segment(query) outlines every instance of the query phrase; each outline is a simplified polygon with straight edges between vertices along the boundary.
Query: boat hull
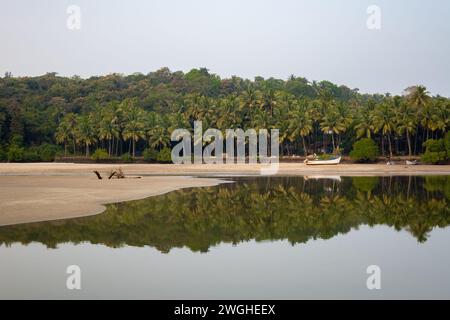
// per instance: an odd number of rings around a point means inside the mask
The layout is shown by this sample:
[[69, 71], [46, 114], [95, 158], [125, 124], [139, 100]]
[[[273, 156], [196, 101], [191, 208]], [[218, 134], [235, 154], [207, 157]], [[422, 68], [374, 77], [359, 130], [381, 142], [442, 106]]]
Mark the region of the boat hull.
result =
[[329, 160], [305, 160], [305, 164], [308, 165], [336, 165], [340, 163], [341, 159], [341, 157], [338, 158]]

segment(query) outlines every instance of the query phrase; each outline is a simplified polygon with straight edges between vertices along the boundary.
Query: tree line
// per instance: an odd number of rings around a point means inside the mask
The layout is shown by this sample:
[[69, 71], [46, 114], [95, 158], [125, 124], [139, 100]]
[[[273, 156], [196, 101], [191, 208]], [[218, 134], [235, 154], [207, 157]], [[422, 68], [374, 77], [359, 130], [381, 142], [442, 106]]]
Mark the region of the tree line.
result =
[[[38, 148], [43, 145], [61, 155], [83, 155], [89, 158], [94, 150], [102, 150], [106, 157], [127, 155], [133, 157], [143, 154], [144, 150], [151, 155], [166, 151], [171, 148], [170, 133], [177, 128], [193, 128], [193, 121], [203, 121], [203, 128], [239, 129], [280, 129], [281, 155], [305, 155], [313, 153], [337, 153], [348, 154], [355, 142], [363, 138], [370, 138], [376, 143], [381, 155], [417, 155], [424, 152], [424, 144], [427, 140], [444, 138], [450, 123], [450, 99], [439, 96], [431, 96], [424, 86], [418, 85], [407, 88], [402, 95], [378, 94], [360, 94], [359, 90], [337, 85], [327, 81], [309, 81], [305, 78], [293, 76], [286, 80], [257, 77], [253, 80], [234, 77], [223, 79], [204, 68], [194, 69], [185, 73], [164, 68], [146, 75], [138, 73], [126, 76], [117, 74], [82, 79], [76, 76], [70, 78], [51, 73], [37, 77], [13, 77], [9, 74], [0, 79], [0, 158], [13, 160], [15, 154]], [[60, 150], [49, 148], [59, 145]]]

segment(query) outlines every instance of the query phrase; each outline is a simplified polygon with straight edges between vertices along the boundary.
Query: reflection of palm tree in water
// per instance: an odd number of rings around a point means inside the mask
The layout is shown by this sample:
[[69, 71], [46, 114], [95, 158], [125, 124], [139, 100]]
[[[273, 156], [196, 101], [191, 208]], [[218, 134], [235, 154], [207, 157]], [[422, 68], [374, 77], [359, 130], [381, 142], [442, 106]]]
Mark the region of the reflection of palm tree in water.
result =
[[447, 227], [450, 223], [450, 208], [446, 190], [450, 184], [450, 178], [367, 177], [363, 178], [343, 178], [341, 182], [328, 180], [305, 180], [298, 177], [272, 177], [268, 178], [241, 178], [238, 183], [206, 188], [187, 189], [143, 200], [120, 204], [110, 205], [105, 213], [96, 216], [63, 221], [27, 224], [0, 228], [0, 244], [10, 244], [18, 241], [26, 244], [35, 241], [54, 247], [60, 243], [71, 242], [77, 243], [84, 242], [101, 243], [112, 247], [129, 246], [153, 246], [165, 253], [176, 247], [188, 247], [196, 251], [207, 251], [210, 247], [223, 242], [237, 243], [254, 239], [258, 241], [287, 239], [291, 244], [302, 243], [316, 238], [328, 239], [340, 234], [344, 234], [361, 225], [385, 225], [409, 232], [421, 242], [427, 241], [428, 233], [435, 227]]

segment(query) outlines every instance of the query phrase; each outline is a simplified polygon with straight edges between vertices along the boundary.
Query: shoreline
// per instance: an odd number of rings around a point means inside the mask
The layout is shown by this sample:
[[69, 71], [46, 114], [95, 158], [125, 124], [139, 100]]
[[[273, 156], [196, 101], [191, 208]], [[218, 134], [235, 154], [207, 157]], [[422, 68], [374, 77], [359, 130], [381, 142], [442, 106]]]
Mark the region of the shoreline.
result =
[[140, 179], [122, 179], [100, 180], [94, 177], [78, 176], [68, 176], [64, 175], [56, 176], [41, 175], [41, 176], [22, 175], [18, 176], [0, 176], [0, 227], [10, 225], [85, 217], [100, 214], [106, 210], [106, 205], [110, 204], [143, 199], [186, 188], [215, 186], [227, 182], [217, 179], [196, 178], [187, 176], [181, 177], [144, 177]]
[[[0, 168], [0, 226], [83, 217], [99, 214], [106, 210], [105, 206], [109, 204], [142, 199], [185, 188], [214, 186], [229, 182], [220, 178], [238, 176], [259, 176], [264, 165], [212, 165], [134, 164], [115, 165], [111, 164], [21, 163], [1, 163]], [[297, 163], [281, 163], [276, 175], [317, 177], [336, 176], [388, 176], [433, 175], [450, 175], [450, 166], [415, 166], [397, 165], [391, 166], [375, 164], [342, 164], [335, 166], [308, 166]], [[97, 170], [104, 174], [114, 168], [121, 168], [127, 176], [142, 176], [142, 179], [126, 179], [98, 180], [92, 171]]]
[[[156, 176], [195, 176], [208, 177], [218, 175], [222, 176], [233, 175], [260, 175], [261, 169], [270, 168], [266, 165], [256, 164], [236, 164], [198, 165], [192, 164], [186, 165], [164, 164], [94, 164], [56, 163], [0, 163], [0, 177], [5, 176], [91, 176], [93, 170], [107, 172], [113, 169], [121, 168], [127, 175]], [[379, 176], [388, 175], [450, 175], [450, 165], [423, 165], [409, 166], [402, 164], [393, 165], [389, 166], [384, 164], [347, 164], [316, 166], [309, 166], [302, 163], [280, 163], [276, 175], [296, 175], [300, 176], [319, 175], [327, 175], [354, 176], [375, 175]]]

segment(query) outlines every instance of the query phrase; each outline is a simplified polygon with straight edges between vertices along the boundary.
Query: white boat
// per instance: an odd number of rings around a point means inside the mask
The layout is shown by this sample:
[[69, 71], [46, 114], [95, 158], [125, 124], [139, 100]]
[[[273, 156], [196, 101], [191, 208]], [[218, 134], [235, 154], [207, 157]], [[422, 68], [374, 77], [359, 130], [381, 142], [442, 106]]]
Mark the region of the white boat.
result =
[[406, 165], [418, 165], [418, 164], [417, 160], [413, 160], [413, 161], [406, 160]]
[[339, 182], [341, 182], [342, 181], [341, 176], [327, 175], [315, 175], [311, 176], [304, 176], [304, 179], [305, 181], [313, 179], [316, 180], [333, 180]]
[[320, 160], [316, 159], [312, 160], [307, 159], [303, 162], [307, 165], [336, 165], [340, 163], [341, 159], [341, 157], [336, 157], [338, 158], [327, 160]]

